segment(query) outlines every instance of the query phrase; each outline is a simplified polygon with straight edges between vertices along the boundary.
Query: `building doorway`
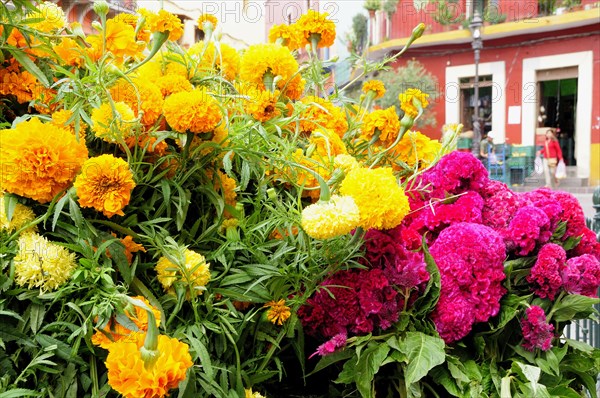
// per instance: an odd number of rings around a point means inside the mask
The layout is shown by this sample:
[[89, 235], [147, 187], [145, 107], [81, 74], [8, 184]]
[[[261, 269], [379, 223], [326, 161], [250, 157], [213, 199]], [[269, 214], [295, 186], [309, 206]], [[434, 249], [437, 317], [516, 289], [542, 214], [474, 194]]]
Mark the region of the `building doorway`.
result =
[[[493, 81], [491, 75], [479, 76], [479, 115], [481, 130], [482, 133], [487, 133], [492, 130], [492, 85]], [[474, 93], [474, 77], [469, 77], [465, 78], [460, 78], [459, 82], [460, 88], [460, 100], [461, 118], [460, 122], [464, 125], [464, 130], [473, 130], [473, 119], [475, 102]]]
[[578, 84], [577, 67], [538, 71], [538, 94], [539, 108], [538, 124], [539, 128], [553, 128], [556, 132], [557, 137], [559, 141], [565, 162], [569, 166], [573, 166], [577, 165], [575, 146], [576, 138], [576, 124]]

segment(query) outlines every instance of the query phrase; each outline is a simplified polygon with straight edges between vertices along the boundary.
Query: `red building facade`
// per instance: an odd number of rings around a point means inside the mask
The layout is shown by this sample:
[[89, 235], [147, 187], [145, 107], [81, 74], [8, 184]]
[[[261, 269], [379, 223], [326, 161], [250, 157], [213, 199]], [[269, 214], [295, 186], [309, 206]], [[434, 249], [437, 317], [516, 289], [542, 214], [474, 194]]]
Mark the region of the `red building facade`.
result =
[[[506, 142], [513, 144], [534, 145], [539, 143], [548, 127], [556, 130], [568, 165], [577, 166], [577, 175], [595, 185], [600, 183], [600, 8], [584, 0], [578, 9], [543, 16], [549, 10], [539, 10], [537, 1], [499, 1], [490, 3], [505, 16], [505, 22], [484, 26], [482, 30], [483, 47], [479, 67], [479, 108], [485, 131], [494, 131], [495, 143]], [[394, 66], [401, 67], [411, 58], [416, 58], [438, 79], [440, 96], [434, 103], [440, 135], [442, 126], [447, 123], [463, 123], [466, 129], [470, 129], [473, 112], [473, 79], [475, 71], [471, 32], [461, 24], [441, 25], [434, 5], [429, 4], [427, 9], [415, 10], [411, 1], [400, 1], [390, 29], [398, 39], [384, 40], [370, 48], [370, 58], [380, 58], [387, 54], [392, 54], [402, 48], [414, 26], [422, 20], [429, 24], [426, 32]], [[472, 11], [473, 2], [462, 0], [458, 9], [468, 12]]]

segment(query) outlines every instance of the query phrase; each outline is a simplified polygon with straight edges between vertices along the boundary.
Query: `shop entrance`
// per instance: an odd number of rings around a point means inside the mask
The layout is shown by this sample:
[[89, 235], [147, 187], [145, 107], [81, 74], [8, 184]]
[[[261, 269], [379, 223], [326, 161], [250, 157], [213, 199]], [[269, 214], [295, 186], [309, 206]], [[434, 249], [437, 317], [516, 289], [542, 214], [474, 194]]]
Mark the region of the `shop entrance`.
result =
[[[482, 134], [490, 131], [492, 127], [492, 75], [479, 76], [479, 117]], [[460, 108], [462, 109], [461, 118], [461, 122], [464, 126], [465, 131], [473, 129], [473, 118], [475, 101], [474, 96], [474, 77], [460, 79]]]
[[537, 71], [538, 83], [538, 98], [539, 102], [538, 131], [543, 132], [545, 128], [553, 128], [556, 132], [557, 137], [559, 141], [565, 162], [569, 166], [574, 166], [578, 163], [575, 156], [576, 124], [578, 73], [578, 67], [565, 68]]

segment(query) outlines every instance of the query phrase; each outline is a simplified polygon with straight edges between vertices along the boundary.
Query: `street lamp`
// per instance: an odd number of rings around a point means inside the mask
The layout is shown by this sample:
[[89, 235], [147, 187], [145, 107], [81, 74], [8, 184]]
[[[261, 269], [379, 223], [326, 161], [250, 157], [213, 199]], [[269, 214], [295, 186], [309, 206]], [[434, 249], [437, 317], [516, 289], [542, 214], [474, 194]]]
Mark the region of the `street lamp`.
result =
[[483, 46], [481, 35], [481, 28], [483, 24], [482, 18], [481, 18], [477, 2], [475, 0], [473, 19], [469, 25], [472, 35], [472, 47], [474, 51], [475, 74], [474, 79], [474, 112], [472, 117], [473, 133], [472, 153], [477, 157], [479, 157], [479, 152], [481, 137], [481, 129], [479, 117], [479, 68], [480, 52]]

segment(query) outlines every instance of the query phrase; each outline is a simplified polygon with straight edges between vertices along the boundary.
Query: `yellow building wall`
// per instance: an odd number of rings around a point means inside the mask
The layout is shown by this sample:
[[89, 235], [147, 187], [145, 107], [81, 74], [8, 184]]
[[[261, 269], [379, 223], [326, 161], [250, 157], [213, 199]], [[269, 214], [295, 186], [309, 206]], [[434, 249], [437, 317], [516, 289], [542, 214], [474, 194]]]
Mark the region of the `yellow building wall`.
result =
[[595, 186], [600, 185], [600, 143], [591, 143], [590, 164], [590, 171], [589, 186]]

